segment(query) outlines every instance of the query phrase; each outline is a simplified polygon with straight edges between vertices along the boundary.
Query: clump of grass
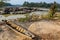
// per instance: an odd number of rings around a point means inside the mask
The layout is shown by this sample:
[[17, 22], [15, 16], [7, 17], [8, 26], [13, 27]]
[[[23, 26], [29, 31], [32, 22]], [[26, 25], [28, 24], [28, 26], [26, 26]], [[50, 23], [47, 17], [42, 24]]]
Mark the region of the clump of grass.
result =
[[51, 14], [47, 14], [45, 15], [41, 15], [41, 19], [49, 19], [47, 20], [52, 19], [55, 17], [51, 17]]
[[24, 15], [27, 17], [24, 18], [20, 18], [19, 20], [20, 22], [24, 22], [28, 21], [30, 17], [29, 18], [29, 14]]
[[33, 21], [38, 21], [39, 20], [39, 16], [35, 14], [33, 14], [30, 16], [30, 20]]
[[11, 15], [12, 14], [3, 14], [3, 16], [7, 17]]
[[19, 21], [21, 22], [25, 22], [29, 20], [26, 18], [20, 18]]

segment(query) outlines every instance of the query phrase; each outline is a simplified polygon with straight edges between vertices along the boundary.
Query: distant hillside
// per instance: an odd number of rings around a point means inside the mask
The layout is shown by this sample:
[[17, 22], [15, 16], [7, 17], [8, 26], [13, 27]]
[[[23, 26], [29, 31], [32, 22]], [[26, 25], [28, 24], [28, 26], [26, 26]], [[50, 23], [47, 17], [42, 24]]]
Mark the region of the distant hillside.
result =
[[5, 3], [5, 6], [11, 6], [13, 5], [9, 3]]
[[0, 7], [7, 6], [12, 6], [12, 4], [3, 2], [0, 2]]
[[18, 7], [22, 7], [19, 5], [10, 5], [6, 6], [2, 6], [5, 7], [11, 7], [15, 8]]

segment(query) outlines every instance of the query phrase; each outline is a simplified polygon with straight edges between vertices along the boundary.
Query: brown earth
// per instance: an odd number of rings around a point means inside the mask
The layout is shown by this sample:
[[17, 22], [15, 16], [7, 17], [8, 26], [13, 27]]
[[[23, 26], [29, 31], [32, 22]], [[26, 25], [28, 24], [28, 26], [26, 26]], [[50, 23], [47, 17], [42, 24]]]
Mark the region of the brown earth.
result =
[[39, 21], [41, 22], [36, 22], [31, 24], [29, 28], [30, 31], [32, 32], [36, 35], [37, 35], [38, 40], [60, 40], [60, 23], [59, 25], [60, 21], [58, 24], [58, 22], [48, 21]]
[[23, 35], [20, 35], [16, 33], [10, 29], [5, 25], [0, 25], [0, 40], [32, 40], [32, 39]]
[[[35, 22], [30, 25], [30, 26], [27, 24], [29, 27], [28, 28], [31, 32], [35, 34], [37, 39], [35, 40], [60, 40], [60, 22], [50, 21], [38, 21], [40, 22]], [[32, 39], [23, 35], [20, 35], [16, 33], [10, 29], [5, 25], [0, 25], [0, 40], [32, 40]]]

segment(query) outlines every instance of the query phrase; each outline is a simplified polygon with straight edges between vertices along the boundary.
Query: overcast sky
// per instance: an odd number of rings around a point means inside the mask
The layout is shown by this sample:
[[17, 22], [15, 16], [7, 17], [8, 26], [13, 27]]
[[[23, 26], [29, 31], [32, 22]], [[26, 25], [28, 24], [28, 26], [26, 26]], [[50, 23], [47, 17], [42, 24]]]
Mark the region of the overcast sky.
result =
[[16, 5], [17, 3], [19, 5], [20, 3], [20, 5], [24, 3], [25, 1], [32, 2], [44, 2], [51, 3], [52, 2], [53, 3], [55, 1], [58, 3], [60, 3], [60, 0], [10, 0], [9, 3]]

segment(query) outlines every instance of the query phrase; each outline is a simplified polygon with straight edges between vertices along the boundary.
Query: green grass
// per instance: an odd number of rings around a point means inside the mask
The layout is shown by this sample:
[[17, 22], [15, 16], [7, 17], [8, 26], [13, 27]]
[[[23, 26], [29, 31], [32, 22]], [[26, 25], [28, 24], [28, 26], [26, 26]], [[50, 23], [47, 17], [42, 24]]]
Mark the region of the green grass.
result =
[[27, 21], [27, 18], [20, 18], [19, 20], [20, 22], [24, 22]]
[[20, 22], [24, 22], [28, 21], [30, 17], [29, 18], [29, 14], [25, 14], [26, 18], [20, 18], [19, 20]]
[[3, 16], [7, 17], [11, 15], [12, 14], [3, 14]]
[[3, 14], [3, 16], [7, 17], [13, 15], [28, 15], [26, 14]]

